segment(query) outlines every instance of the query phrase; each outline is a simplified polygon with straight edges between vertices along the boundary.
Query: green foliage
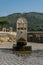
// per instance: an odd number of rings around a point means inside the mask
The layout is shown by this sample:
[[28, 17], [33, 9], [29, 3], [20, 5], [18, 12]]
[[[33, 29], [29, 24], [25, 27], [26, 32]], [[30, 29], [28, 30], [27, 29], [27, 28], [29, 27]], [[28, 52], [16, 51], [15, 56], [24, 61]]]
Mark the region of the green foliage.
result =
[[[16, 13], [9, 15], [5, 17], [0, 17], [0, 25], [2, 22], [2, 24], [6, 23], [4, 24], [9, 23], [9, 26], [12, 26], [15, 32], [16, 30], [16, 24], [17, 20], [19, 17], [23, 17], [27, 19], [28, 23], [28, 31], [43, 31], [43, 13], [29, 12], [31, 13]], [[40, 27], [41, 27], [41, 28], [40, 29]]]
[[0, 24], [9, 24], [8, 21], [2, 20], [1, 19]]

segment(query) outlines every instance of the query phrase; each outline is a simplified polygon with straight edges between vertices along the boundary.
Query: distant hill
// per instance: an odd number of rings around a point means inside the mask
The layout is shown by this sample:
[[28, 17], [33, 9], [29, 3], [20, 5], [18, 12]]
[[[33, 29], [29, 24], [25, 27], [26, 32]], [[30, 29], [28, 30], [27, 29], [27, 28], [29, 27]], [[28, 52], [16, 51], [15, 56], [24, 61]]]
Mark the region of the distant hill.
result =
[[16, 13], [9, 15], [5, 17], [0, 17], [0, 21], [6, 21], [10, 24], [9, 25], [13, 27], [14, 31], [16, 31], [16, 24], [17, 20], [19, 17], [23, 17], [27, 19], [28, 23], [28, 31], [43, 31], [43, 13], [31, 12], [27, 13]]

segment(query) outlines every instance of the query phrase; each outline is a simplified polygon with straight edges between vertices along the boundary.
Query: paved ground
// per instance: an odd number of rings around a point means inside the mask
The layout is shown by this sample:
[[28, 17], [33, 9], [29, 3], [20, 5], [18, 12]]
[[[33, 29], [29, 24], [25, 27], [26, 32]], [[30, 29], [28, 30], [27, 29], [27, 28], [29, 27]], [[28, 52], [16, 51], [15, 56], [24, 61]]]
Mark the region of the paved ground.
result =
[[0, 48], [12, 48], [12, 47], [15, 42], [0, 42]]
[[[43, 43], [36, 43], [28, 42], [27, 44], [28, 46], [32, 46], [32, 50], [43, 50]], [[0, 42], [0, 48], [12, 48], [13, 44], [17, 44], [14, 42]]]
[[38, 43], [28, 42], [27, 44], [28, 46], [32, 46], [32, 50], [43, 50], [43, 43]]

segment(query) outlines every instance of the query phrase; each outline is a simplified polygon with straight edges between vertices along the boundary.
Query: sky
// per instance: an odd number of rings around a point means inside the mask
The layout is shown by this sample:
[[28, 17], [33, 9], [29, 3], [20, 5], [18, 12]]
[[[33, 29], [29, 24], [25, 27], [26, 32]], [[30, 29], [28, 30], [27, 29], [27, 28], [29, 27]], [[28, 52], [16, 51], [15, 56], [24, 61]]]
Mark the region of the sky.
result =
[[16, 13], [20, 13], [31, 12], [38, 12], [43, 13], [43, 0], [0, 0], [0, 16], [6, 16], [10, 14]]

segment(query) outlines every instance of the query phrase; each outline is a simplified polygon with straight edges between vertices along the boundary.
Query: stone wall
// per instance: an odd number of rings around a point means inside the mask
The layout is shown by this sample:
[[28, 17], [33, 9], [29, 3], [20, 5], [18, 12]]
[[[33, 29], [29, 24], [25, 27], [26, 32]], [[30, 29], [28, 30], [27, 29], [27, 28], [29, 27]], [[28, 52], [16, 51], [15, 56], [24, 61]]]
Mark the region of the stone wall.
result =
[[[16, 32], [0, 32], [0, 42], [15, 42], [16, 40]], [[37, 32], [39, 33], [35, 32], [34, 33], [32, 32], [28, 32], [27, 35], [27, 41], [30, 42], [37, 42], [41, 43], [39, 42], [43, 43], [43, 32]]]
[[27, 38], [28, 42], [36, 42], [43, 43], [43, 32], [32, 32], [28, 33], [28, 34]]
[[15, 42], [16, 40], [16, 33], [14, 32], [0, 32], [0, 42], [13, 42], [11, 41]]

